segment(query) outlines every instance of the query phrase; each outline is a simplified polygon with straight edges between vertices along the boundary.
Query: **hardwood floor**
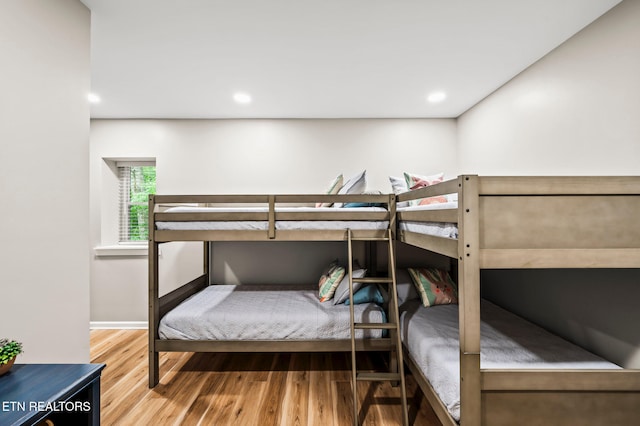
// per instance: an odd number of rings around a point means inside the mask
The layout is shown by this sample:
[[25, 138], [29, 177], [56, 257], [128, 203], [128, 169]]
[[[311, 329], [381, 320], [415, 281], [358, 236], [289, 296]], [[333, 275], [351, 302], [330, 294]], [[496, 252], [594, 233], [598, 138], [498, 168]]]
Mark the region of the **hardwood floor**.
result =
[[[147, 344], [147, 330], [91, 330], [91, 362], [108, 364], [102, 375], [101, 405], [102, 425], [264, 425], [352, 425], [352, 415], [349, 353], [216, 354], [212, 353], [162, 353], [160, 357], [161, 383], [153, 389], [148, 389]], [[359, 382], [360, 408], [360, 423], [364, 425], [396, 425], [401, 423], [399, 388], [392, 388], [389, 383]], [[408, 375], [409, 417], [413, 425], [436, 426], [441, 425], [412, 378]], [[359, 367], [370, 368], [383, 361], [381, 357], [359, 354]]]

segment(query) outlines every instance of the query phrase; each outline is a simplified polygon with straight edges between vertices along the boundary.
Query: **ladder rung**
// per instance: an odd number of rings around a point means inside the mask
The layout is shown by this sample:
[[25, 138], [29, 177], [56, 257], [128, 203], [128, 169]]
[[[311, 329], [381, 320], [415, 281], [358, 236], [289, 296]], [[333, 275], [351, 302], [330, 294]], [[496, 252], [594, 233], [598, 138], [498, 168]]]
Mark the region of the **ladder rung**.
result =
[[396, 329], [396, 323], [354, 323], [354, 327], [357, 329]]
[[363, 278], [353, 278], [352, 280], [353, 282], [362, 283], [391, 283], [393, 282], [392, 278], [386, 277], [365, 277]]
[[366, 372], [361, 372], [356, 374], [356, 381], [399, 381], [401, 378], [399, 373], [388, 373], [372, 372], [374, 373]]
[[353, 237], [352, 236], [351, 241], [390, 241], [388, 237]]

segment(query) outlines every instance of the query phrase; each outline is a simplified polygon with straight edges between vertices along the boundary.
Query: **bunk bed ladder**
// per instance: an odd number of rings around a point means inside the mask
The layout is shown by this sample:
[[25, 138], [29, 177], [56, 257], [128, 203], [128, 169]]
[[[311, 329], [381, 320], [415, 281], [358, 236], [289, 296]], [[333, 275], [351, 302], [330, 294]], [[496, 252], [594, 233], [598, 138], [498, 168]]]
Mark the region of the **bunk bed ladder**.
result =
[[[353, 285], [355, 281], [364, 284], [386, 284], [389, 296], [388, 323], [355, 323], [354, 304], [350, 302], [351, 356], [353, 403], [353, 425], [359, 425], [359, 410], [357, 386], [357, 381], [387, 381], [399, 384], [401, 393], [402, 417], [403, 425], [408, 425], [408, 413], [404, 371], [404, 367], [397, 297], [395, 270], [395, 259], [392, 235], [390, 229], [385, 237], [373, 238], [354, 238], [351, 230], [348, 230], [348, 253], [349, 295], [351, 301], [353, 301]], [[355, 334], [357, 329], [379, 329], [388, 330], [391, 341], [390, 360], [390, 372], [361, 372], [357, 370], [356, 359], [356, 341]], [[388, 269], [389, 273], [387, 277], [353, 278], [353, 252], [352, 241], [384, 241], [388, 246]]]

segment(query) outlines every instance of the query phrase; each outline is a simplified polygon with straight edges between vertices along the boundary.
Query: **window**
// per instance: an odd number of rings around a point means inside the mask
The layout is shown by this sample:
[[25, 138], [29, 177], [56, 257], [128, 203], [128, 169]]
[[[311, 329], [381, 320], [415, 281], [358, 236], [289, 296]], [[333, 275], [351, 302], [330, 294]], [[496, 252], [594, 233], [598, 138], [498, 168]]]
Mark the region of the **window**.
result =
[[119, 210], [119, 243], [127, 243], [146, 242], [148, 239], [148, 198], [149, 194], [155, 194], [156, 188], [156, 171], [155, 164], [150, 162], [117, 162], [118, 171], [120, 207]]

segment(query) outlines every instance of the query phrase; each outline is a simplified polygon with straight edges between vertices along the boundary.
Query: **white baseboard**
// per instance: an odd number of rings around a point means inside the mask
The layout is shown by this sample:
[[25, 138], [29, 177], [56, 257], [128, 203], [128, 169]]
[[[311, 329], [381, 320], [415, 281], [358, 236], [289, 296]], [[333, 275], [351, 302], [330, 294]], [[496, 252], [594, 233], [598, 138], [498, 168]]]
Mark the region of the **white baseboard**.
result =
[[148, 329], [148, 321], [90, 321], [90, 329]]

